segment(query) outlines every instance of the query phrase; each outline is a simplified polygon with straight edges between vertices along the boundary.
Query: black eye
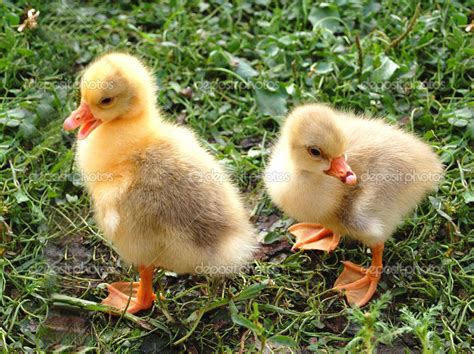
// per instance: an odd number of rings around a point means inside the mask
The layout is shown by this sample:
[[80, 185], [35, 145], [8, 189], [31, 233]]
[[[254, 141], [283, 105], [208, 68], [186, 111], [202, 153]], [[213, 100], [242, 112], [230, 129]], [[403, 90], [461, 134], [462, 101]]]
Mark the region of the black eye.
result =
[[112, 103], [113, 99], [113, 97], [105, 97], [100, 100], [100, 104], [103, 105], [108, 105]]
[[321, 157], [321, 152], [319, 148], [312, 146], [307, 148], [308, 153], [313, 157]]

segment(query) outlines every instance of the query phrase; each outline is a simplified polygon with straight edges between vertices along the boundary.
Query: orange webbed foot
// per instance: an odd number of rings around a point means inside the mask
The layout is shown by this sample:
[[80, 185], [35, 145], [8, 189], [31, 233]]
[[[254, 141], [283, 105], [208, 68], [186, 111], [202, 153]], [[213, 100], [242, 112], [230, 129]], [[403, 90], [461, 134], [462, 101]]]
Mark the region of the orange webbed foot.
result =
[[156, 299], [156, 295], [152, 292], [143, 296], [138, 296], [140, 284], [139, 282], [116, 282], [111, 284], [107, 284], [109, 294], [102, 302], [102, 304], [114, 307], [122, 311], [126, 309], [127, 312], [134, 314], [142, 310], [146, 310], [152, 307], [153, 303]]
[[364, 306], [371, 299], [375, 292], [381, 276], [382, 270], [382, 257], [384, 245], [380, 244], [372, 247], [372, 263], [369, 268], [365, 268], [348, 261], [344, 262], [344, 269], [335, 282], [333, 289], [339, 291], [344, 291], [347, 299], [350, 305], [354, 305], [360, 307]]
[[334, 285], [334, 289], [340, 291], [344, 290], [347, 300], [350, 305], [355, 305], [359, 307], [363, 306], [371, 299], [375, 292], [380, 278], [380, 270], [370, 268], [368, 269], [359, 266], [351, 262], [344, 262], [344, 270], [337, 279]]
[[122, 311], [126, 310], [128, 312], [133, 314], [142, 310], [146, 310], [152, 307], [153, 303], [156, 299], [156, 296], [153, 292], [152, 288], [153, 268], [140, 267], [140, 282], [117, 282], [107, 285], [110, 294], [102, 301], [102, 304], [114, 307]]
[[292, 248], [292, 252], [298, 249], [313, 250], [320, 250], [330, 252], [336, 248], [340, 241], [340, 236], [319, 224], [304, 223], [300, 223], [292, 226], [287, 230], [296, 237], [296, 242]]

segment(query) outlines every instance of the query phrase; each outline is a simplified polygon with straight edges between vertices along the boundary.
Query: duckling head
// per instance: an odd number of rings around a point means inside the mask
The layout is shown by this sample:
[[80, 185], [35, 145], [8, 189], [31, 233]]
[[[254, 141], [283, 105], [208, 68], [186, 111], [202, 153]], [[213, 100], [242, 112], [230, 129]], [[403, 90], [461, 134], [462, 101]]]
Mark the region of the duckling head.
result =
[[81, 101], [79, 106], [64, 122], [63, 126], [65, 130], [73, 130], [79, 127], [78, 139], [85, 139], [95, 129], [100, 125], [118, 119], [131, 119], [142, 116], [148, 110], [154, 107], [155, 95], [155, 86], [152, 76], [145, 66], [136, 58], [124, 53], [110, 53], [100, 57], [86, 68], [80, 83]]
[[321, 176], [327, 175], [335, 177], [339, 179], [344, 183], [348, 185], [355, 185], [357, 182], [357, 177], [347, 162], [345, 153], [347, 141], [341, 128], [341, 124], [335, 111], [328, 107], [323, 105], [305, 105], [297, 108], [288, 116], [283, 130], [289, 145], [290, 157], [293, 163], [296, 168], [314, 173]]

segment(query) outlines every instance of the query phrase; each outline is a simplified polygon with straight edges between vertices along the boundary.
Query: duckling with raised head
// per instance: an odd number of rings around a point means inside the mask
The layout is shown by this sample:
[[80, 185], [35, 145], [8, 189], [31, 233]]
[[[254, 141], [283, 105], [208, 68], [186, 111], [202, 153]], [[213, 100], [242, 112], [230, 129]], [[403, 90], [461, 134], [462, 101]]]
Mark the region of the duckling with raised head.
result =
[[109, 295], [102, 303], [133, 313], [150, 308], [156, 298], [152, 285], [154, 267], [159, 267], [179, 273], [215, 273], [224, 274], [238, 271], [251, 259], [257, 244], [255, 231], [248, 221], [248, 216], [237, 190], [229, 181], [219, 164], [199, 143], [192, 130], [166, 122], [155, 105], [156, 91], [153, 76], [138, 58], [122, 53], [111, 53], [100, 57], [86, 68], [80, 83], [81, 97], [80, 106], [64, 121], [64, 130], [79, 129], [76, 156], [77, 164], [84, 177], [87, 189], [91, 196], [97, 223], [118, 253], [126, 262], [139, 267], [140, 281], [135, 283], [119, 282], [108, 285]]
[[[394, 232], [401, 221], [429, 191], [434, 190], [442, 175], [442, 166], [437, 156], [430, 147], [415, 136], [378, 119], [373, 119], [335, 110], [326, 105], [308, 104], [299, 107], [289, 114], [281, 130], [281, 135], [274, 147], [265, 175], [266, 188], [274, 203], [294, 219], [305, 222], [294, 225], [288, 229], [297, 239], [292, 249], [314, 249], [330, 252], [336, 248], [342, 235], [347, 235], [360, 241], [372, 249], [372, 265], [367, 269], [350, 262], [344, 262], [344, 269], [335, 282], [334, 289], [344, 291], [349, 303], [359, 306], [366, 304], [374, 294], [381, 275], [384, 244]], [[284, 174], [289, 178], [279, 178]]]

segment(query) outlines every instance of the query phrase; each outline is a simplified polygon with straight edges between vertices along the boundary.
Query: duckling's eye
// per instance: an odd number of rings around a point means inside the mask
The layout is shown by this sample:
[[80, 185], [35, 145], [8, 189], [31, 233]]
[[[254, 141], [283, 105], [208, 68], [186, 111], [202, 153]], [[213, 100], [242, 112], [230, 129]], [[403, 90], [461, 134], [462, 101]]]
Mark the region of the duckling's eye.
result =
[[100, 100], [100, 105], [105, 106], [109, 105], [113, 102], [114, 98], [112, 97], [105, 97]]
[[309, 155], [315, 158], [320, 158], [321, 156], [321, 150], [319, 148], [312, 146], [311, 146], [307, 148]]

